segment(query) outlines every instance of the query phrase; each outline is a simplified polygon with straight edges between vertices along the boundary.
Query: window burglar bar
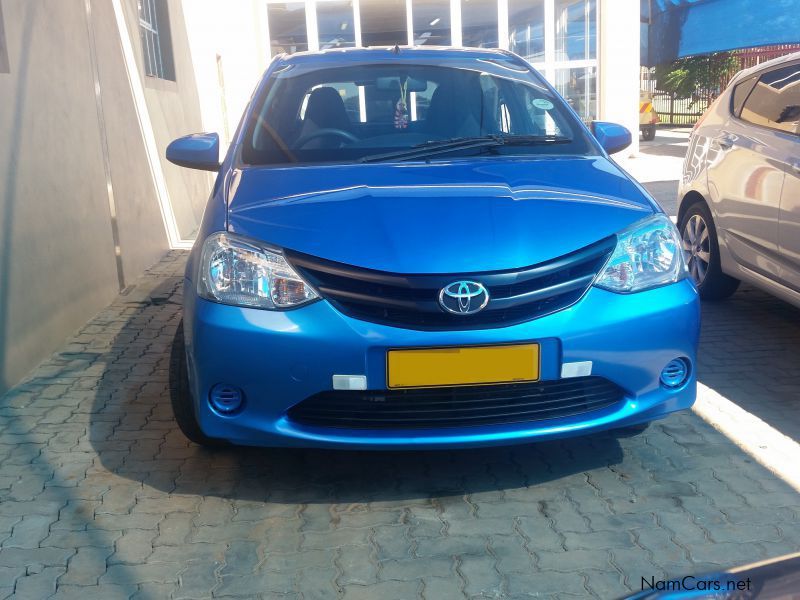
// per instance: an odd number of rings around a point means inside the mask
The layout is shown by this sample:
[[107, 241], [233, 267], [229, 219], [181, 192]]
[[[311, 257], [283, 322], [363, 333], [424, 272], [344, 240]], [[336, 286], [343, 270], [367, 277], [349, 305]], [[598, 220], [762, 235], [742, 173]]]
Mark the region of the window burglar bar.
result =
[[162, 56], [161, 40], [159, 36], [158, 21], [157, 13], [155, 4], [157, 0], [139, 0], [138, 4], [139, 8], [139, 17], [140, 31], [145, 62], [145, 71], [146, 75], [163, 79], [167, 78], [165, 72]]

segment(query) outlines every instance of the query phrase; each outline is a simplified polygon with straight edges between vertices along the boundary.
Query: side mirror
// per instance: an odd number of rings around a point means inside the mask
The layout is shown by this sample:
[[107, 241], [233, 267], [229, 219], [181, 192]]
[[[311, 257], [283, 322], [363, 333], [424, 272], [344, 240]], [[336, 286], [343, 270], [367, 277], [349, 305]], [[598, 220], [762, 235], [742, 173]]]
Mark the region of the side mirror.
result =
[[166, 158], [171, 162], [179, 166], [195, 169], [213, 171], [218, 171], [220, 167], [219, 154], [219, 137], [217, 133], [202, 133], [185, 136], [172, 141], [166, 149]]
[[591, 130], [595, 137], [607, 153], [612, 154], [621, 151], [631, 145], [632, 141], [632, 137], [630, 131], [626, 128], [618, 124], [608, 122], [596, 121], [591, 122]]

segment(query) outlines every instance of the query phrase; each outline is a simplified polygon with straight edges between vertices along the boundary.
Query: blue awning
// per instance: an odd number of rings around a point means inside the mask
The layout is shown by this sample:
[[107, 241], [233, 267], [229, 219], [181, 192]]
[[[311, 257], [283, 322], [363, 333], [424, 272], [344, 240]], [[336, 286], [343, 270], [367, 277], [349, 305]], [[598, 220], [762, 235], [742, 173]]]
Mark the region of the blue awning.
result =
[[651, 65], [669, 63], [677, 58], [720, 51], [777, 44], [800, 43], [800, 0], [649, 0], [650, 20], [646, 64]]

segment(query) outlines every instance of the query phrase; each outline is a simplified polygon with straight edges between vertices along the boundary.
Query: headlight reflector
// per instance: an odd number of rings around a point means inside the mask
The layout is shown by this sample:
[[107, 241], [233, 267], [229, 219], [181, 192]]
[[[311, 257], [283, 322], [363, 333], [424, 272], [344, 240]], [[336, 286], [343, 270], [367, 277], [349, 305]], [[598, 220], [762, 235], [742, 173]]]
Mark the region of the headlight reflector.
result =
[[202, 297], [225, 304], [274, 310], [296, 307], [317, 298], [317, 293], [303, 281], [280, 253], [263, 248], [230, 233], [220, 232], [208, 237], [203, 244], [197, 288], [198, 294]]
[[617, 246], [595, 282], [595, 286], [619, 293], [628, 293], [641, 291], [681, 280], [686, 276], [686, 270], [680, 237], [676, 228], [666, 215], [658, 214], [640, 221], [617, 234]]

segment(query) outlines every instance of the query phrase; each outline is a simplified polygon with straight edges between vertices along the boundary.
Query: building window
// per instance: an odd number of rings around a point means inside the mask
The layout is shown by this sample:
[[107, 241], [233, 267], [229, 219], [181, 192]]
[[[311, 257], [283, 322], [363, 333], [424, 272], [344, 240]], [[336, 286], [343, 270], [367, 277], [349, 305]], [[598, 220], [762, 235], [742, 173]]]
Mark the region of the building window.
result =
[[555, 86], [557, 90], [567, 101], [583, 120], [587, 123], [597, 119], [597, 67], [584, 67], [561, 69], [557, 69], [555, 75]]
[[359, 4], [361, 28], [362, 45], [366, 47], [374, 46], [389, 47], [408, 44], [408, 32], [405, 0], [362, 0]]
[[139, 0], [139, 26], [144, 58], [145, 74], [148, 76], [168, 80], [175, 81], [175, 72], [167, 0]]
[[466, 47], [498, 48], [498, 11], [497, 0], [462, 0], [462, 45]]
[[2, 11], [2, 4], [0, 4], [0, 73], [9, 73], [10, 68], [5, 35], [5, 30]]
[[800, 134], [800, 62], [769, 71], [762, 75], [745, 101], [739, 117], [748, 122], [789, 133]]
[[[268, 0], [268, 23], [272, 54], [302, 51], [310, 47], [323, 49], [354, 46], [383, 47], [411, 44], [415, 46], [447, 46], [459, 38], [463, 47], [507, 48], [531, 62], [559, 91], [587, 122], [598, 117], [598, 51], [598, 0], [358, 0], [294, 0], [287, 2]], [[349, 110], [355, 116], [357, 96], [359, 119], [366, 122], [370, 91], [360, 88], [357, 95], [353, 90], [348, 90]], [[427, 109], [425, 93], [410, 91], [410, 120], [415, 120]], [[460, 3], [460, 31], [452, 29], [451, 14], [458, 15]]]
[[316, 2], [319, 46], [321, 50], [336, 48], [351, 47], [355, 46], [355, 34], [353, 8], [353, 3], [348, 0], [325, 0]]
[[509, 30], [509, 49], [513, 52], [532, 62], [544, 62], [545, 58], [544, 25], [544, 0], [508, 0]]
[[412, 8], [414, 45], [424, 45], [447, 46], [451, 45], [450, 8], [450, 0], [412, 0]]
[[555, 7], [556, 26], [555, 33], [555, 61], [567, 61], [596, 59], [596, 0], [556, 0]]
[[283, 53], [291, 54], [297, 52], [308, 50], [308, 39], [306, 23], [305, 2], [288, 2], [286, 3], [269, 3], [268, 8], [268, 16], [271, 51], [272, 56]]

